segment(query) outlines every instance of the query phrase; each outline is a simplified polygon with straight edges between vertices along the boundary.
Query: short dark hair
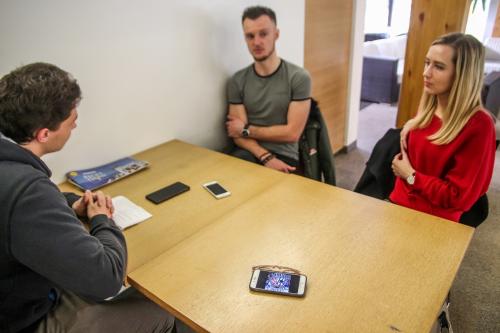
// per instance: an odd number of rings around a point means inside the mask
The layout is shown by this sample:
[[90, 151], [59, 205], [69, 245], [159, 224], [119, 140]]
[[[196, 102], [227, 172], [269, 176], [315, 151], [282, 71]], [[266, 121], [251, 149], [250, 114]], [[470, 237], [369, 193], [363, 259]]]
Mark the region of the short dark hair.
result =
[[70, 74], [54, 65], [45, 63], [32, 63], [18, 68], [3, 77], [0, 81], [0, 132], [18, 143], [26, 143], [33, 140], [36, 131], [43, 128], [47, 128], [51, 130], [56, 130], [64, 120], [70, 116], [71, 110], [75, 108], [81, 99], [81, 91], [77, 82]]
[[245, 19], [249, 19], [254, 20], [258, 18], [263, 15], [266, 15], [275, 23], [273, 24], [277, 25], [277, 21], [275, 12], [270, 8], [262, 6], [253, 6], [245, 9], [242, 16], [242, 24]]

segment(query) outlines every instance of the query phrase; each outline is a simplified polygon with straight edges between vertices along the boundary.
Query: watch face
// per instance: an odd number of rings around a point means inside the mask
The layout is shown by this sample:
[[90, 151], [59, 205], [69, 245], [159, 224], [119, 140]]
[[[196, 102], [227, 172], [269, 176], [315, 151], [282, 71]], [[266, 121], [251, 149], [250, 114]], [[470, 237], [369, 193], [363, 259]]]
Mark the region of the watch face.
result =
[[249, 135], [249, 130], [245, 128], [245, 129], [242, 130], [242, 136], [244, 137], [248, 137]]
[[411, 176], [408, 176], [406, 180], [409, 185], [413, 185], [415, 181], [415, 176], [413, 175], [409, 175]]

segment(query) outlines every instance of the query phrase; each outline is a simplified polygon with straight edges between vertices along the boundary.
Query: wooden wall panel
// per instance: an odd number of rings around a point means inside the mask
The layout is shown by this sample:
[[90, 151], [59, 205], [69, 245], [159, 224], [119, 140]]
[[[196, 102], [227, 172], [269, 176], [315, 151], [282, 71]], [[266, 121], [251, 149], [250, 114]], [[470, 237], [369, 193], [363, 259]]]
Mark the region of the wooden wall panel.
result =
[[405, 122], [416, 114], [423, 87], [423, 80], [422, 76], [424, 65], [425, 56], [431, 43], [438, 37], [446, 33], [464, 31], [470, 6], [471, 0], [441, 0], [437, 1], [423, 0], [413, 0], [405, 59], [405, 64], [398, 111], [397, 122], [398, 127], [403, 126]]
[[305, 67], [311, 74], [313, 88], [312, 92], [313, 96], [319, 103], [323, 115], [327, 124], [333, 151], [337, 152], [345, 146], [349, 73], [351, 41], [351, 31], [353, 16], [353, 6], [352, 1], [338, 0], [306, 0], [305, 31], [305, 48], [304, 59]]
[[497, 11], [494, 25], [492, 33], [492, 37], [500, 37], [500, 4], [497, 9]]

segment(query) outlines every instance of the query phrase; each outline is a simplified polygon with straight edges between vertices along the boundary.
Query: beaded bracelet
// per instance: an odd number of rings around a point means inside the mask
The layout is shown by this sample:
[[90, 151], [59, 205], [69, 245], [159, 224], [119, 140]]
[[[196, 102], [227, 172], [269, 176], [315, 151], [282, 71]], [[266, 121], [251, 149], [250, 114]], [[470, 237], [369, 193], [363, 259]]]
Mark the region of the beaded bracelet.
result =
[[252, 270], [258, 270], [256, 269], [267, 271], [280, 271], [286, 273], [297, 274], [301, 274], [301, 272], [299, 270], [292, 268], [284, 266], [274, 265], [257, 265], [259, 266], [254, 266], [253, 265]]
[[262, 154], [258, 157], [259, 161], [260, 161], [264, 158], [269, 154], [272, 154], [268, 151], [266, 151], [266, 152]]
[[271, 153], [270, 154], [261, 160], [261, 163], [264, 165], [268, 162], [274, 158], [275, 158], [275, 155]]

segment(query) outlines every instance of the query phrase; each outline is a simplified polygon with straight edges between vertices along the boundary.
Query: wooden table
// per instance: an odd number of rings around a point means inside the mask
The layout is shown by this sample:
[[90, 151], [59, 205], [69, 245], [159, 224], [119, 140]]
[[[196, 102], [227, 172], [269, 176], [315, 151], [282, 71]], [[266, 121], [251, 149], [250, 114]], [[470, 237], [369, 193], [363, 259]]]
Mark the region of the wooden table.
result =
[[[229, 332], [428, 332], [436, 318], [455, 276], [473, 233], [472, 228], [297, 176], [285, 174], [178, 141], [173, 141], [134, 156], [152, 162], [150, 169], [106, 187], [106, 192], [115, 195], [122, 194], [152, 213], [154, 218], [125, 231], [129, 252], [128, 281], [146, 295], [198, 331]], [[251, 292], [248, 288], [252, 265], [275, 264], [297, 268], [308, 276], [306, 297], [301, 299]], [[145, 194], [175, 181], [181, 181], [191, 186], [191, 191], [157, 206], [143, 199]], [[217, 200], [210, 196], [200, 185], [216, 179], [233, 193], [229, 198]]]
[[[227, 212], [237, 207], [283, 179], [285, 175], [267, 172], [265, 168], [257, 168], [252, 164], [215, 152], [175, 140], [147, 150], [134, 156], [135, 158], [150, 161], [151, 167], [100, 189], [111, 196], [123, 195], [152, 214], [152, 218], [125, 231], [125, 235], [129, 254], [127, 271], [130, 272], [186, 239], [218, 219]], [[157, 205], [145, 200], [145, 195], [177, 181], [181, 181], [191, 187], [189, 192]], [[213, 180], [216, 180], [238, 194], [224, 200], [216, 200], [200, 185]], [[72, 184], [65, 182], [59, 186], [62, 191], [82, 192]], [[239, 171], [246, 174], [244, 179], [238, 179]]]

